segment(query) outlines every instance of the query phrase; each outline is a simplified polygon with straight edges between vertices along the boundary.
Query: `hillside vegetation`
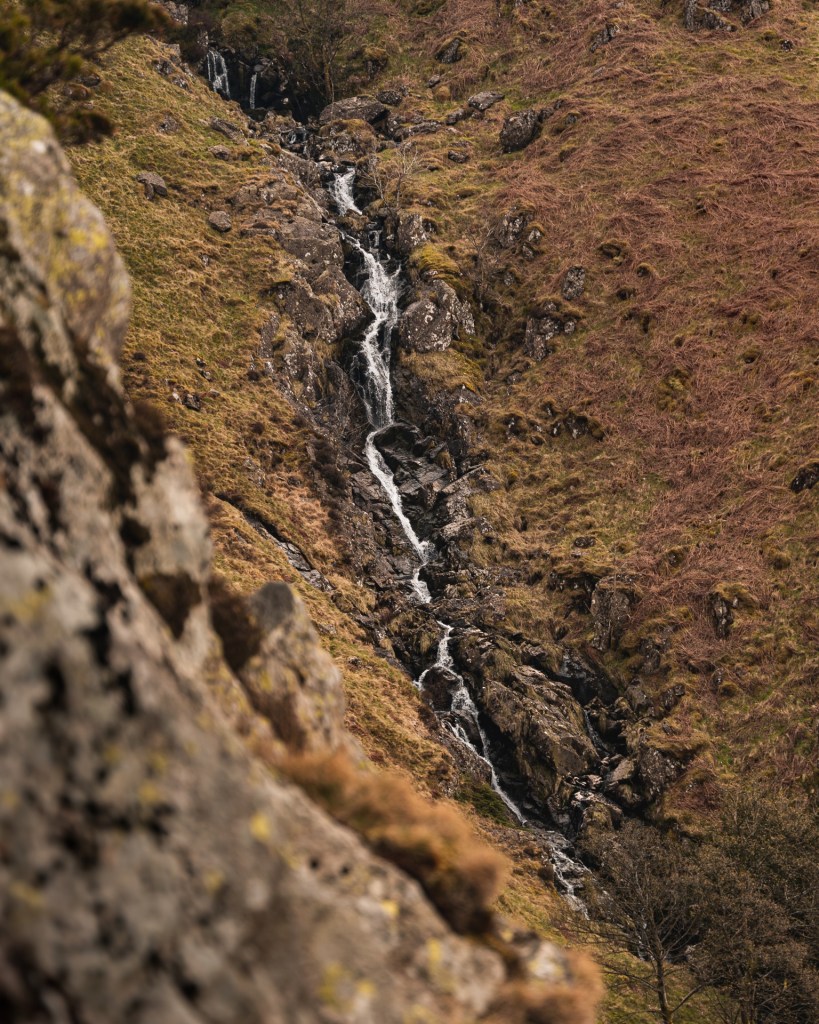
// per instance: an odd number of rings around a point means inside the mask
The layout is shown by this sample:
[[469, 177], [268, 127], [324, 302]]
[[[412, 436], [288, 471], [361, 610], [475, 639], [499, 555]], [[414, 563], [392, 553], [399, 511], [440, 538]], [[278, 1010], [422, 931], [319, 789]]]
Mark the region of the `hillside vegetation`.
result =
[[[557, 674], [565, 650], [577, 652], [613, 680], [619, 704], [588, 709], [603, 738], [657, 751], [680, 768], [660, 793], [627, 809], [675, 835], [692, 859], [727, 835], [696, 885], [761, 885], [757, 915], [791, 914], [782, 926], [801, 969], [815, 930], [815, 900], [800, 914], [767, 876], [723, 874], [724, 864], [740, 862], [726, 823], [771, 858], [761, 835], [777, 835], [789, 850], [814, 841], [819, 757], [819, 538], [818, 263], [819, 14], [813, 4], [780, 0], [751, 18], [739, 4], [703, 25], [702, 8], [641, 0], [559, 4], [450, 0], [363, 5], [343, 27], [330, 97], [316, 84], [301, 118], [337, 96], [394, 92], [405, 136], [402, 150], [360, 120], [342, 126], [376, 216], [396, 200], [389, 189], [404, 168], [398, 221], [417, 215], [426, 237], [407, 260], [414, 283], [447, 282], [472, 309], [476, 327], [439, 352], [397, 351], [406, 408], [469, 393], [470, 452], [499, 486], [469, 498], [471, 513], [487, 524], [462, 543], [465, 559], [491, 574], [493, 594], [480, 613], [507, 642], [539, 644]], [[124, 43], [100, 61], [100, 83], [83, 99], [117, 126], [114, 138], [70, 151], [80, 185], [103, 210], [134, 281], [134, 313], [122, 363], [128, 394], [154, 404], [189, 446], [210, 518], [218, 571], [232, 590], [249, 593], [271, 578], [288, 580], [300, 594], [345, 681], [348, 725], [374, 764], [404, 774], [424, 796], [456, 800], [515, 866], [499, 905], [551, 936], [578, 928], [551, 885], [542, 849], [516, 826], [489, 787], [471, 778], [402, 668], [393, 596], [378, 593], [368, 559], [380, 535], [333, 481], [353, 468], [352, 429], [334, 437], [323, 408], [338, 398], [321, 368], [340, 358], [346, 339], [310, 336], [278, 296], [303, 271], [275, 233], [247, 228], [240, 192], [269, 188], [276, 223], [303, 215], [303, 167], [281, 146], [289, 105], [277, 102], [270, 132], [246, 130], [247, 116], [150, 38]], [[191, 24], [206, 23], [216, 44], [254, 61], [292, 61], [286, 5], [267, 0], [191, 5]], [[654, 1019], [653, 998], [627, 979], [636, 963], [611, 940], [600, 957], [627, 980], [611, 989], [606, 1012], [609, 1021]], [[673, 1019], [680, 1022], [743, 1019], [699, 993]], [[530, 112], [531, 141], [506, 153], [500, 138], [506, 120]], [[317, 590], [295, 568], [276, 539], [291, 542], [330, 585]], [[735, 825], [746, 794], [763, 796], [765, 826]], [[805, 1010], [780, 1007], [748, 1020], [804, 1021]], [[168, 192], [149, 200], [137, 175], [160, 174]], [[670, 984], [675, 1002], [697, 985], [687, 966]], [[468, 99], [488, 90], [503, 97], [477, 113]], [[229, 210], [234, 229], [222, 234], [207, 219]], [[234, 139], [214, 128], [214, 117], [242, 127]], [[587, 856], [606, 874], [597, 834]], [[191, 62], [198, 55], [189, 33], [181, 41]], [[788, 831], [781, 810], [806, 828]], [[342, 821], [355, 798], [342, 792]], [[297, 768], [310, 791], [311, 764]], [[440, 60], [459, 39], [456, 61]]]

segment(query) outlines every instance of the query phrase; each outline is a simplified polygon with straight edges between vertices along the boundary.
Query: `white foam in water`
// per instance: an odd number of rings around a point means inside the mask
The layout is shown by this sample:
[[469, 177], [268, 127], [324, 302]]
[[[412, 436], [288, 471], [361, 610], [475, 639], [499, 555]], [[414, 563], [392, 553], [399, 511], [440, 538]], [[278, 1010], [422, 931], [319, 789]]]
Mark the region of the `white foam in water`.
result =
[[494, 766], [488, 756], [488, 741], [484, 731], [480, 725], [478, 711], [462, 676], [454, 671], [454, 664], [449, 647], [453, 626], [443, 622], [437, 622], [443, 631], [439, 642], [436, 663], [420, 676], [416, 683], [419, 689], [423, 689], [424, 679], [433, 668], [440, 668], [450, 672], [457, 682], [452, 702], [452, 710], [472, 722], [481, 740], [482, 750], [477, 749], [457, 719], [449, 728], [451, 732], [462, 744], [466, 746], [489, 768], [492, 788], [501, 798], [507, 807], [521, 824], [526, 824], [527, 818], [502, 787]]
[[215, 50], [209, 49], [207, 53], [207, 74], [208, 80], [214, 90], [220, 93], [227, 99], [231, 98], [230, 92], [227, 66], [222, 54]]
[[354, 199], [353, 190], [356, 175], [355, 168], [350, 168], [349, 170], [336, 176], [330, 186], [329, 190], [338, 207], [342, 217], [349, 212], [361, 213]]
[[249, 104], [251, 109], [256, 109], [256, 97], [258, 77], [258, 73], [254, 73], [251, 79], [250, 85]]

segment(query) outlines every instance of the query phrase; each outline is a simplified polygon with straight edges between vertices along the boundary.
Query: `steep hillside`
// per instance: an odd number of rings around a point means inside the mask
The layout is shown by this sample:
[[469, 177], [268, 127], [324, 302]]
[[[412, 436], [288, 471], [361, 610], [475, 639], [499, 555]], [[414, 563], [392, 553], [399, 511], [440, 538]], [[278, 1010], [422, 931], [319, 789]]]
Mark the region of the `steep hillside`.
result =
[[[297, 589], [345, 681], [348, 726], [374, 763], [403, 773], [423, 795], [459, 800], [489, 840], [515, 858], [515, 872], [500, 905], [546, 933], [566, 924], [574, 875], [564, 875], [555, 827], [589, 851], [614, 842], [623, 821], [642, 818], [695, 842], [718, 838], [735, 793], [760, 793], [809, 823], [816, 807], [819, 604], [817, 493], [817, 145], [816, 12], [810, 4], [569, 4], [462, 2], [363, 5], [337, 62], [337, 97], [367, 96], [326, 109], [304, 84], [279, 3], [179, 4], [185, 56], [147, 39], [109, 53], [84, 100], [117, 123], [114, 139], [70, 153], [82, 187], [102, 208], [134, 280], [134, 313], [122, 360], [127, 393], [156, 406], [190, 447], [211, 524], [217, 570], [231, 588], [247, 594], [274, 578]], [[413, 529], [435, 552], [422, 567], [372, 471], [360, 344], [368, 323], [365, 250], [400, 278], [402, 290], [391, 361], [396, 420], [375, 441]], [[650, 1001], [635, 988], [609, 998], [608, 1020], [640, 1020]], [[477, 707], [477, 737], [454, 696], [458, 678]], [[692, 1000], [674, 1020], [716, 1019], [710, 1003]], [[432, 598], [426, 606], [412, 591], [413, 572]], [[411, 683], [434, 665], [421, 694]], [[350, 206], [337, 189], [350, 173]], [[435, 658], [444, 635], [452, 661]]]
[[271, 581], [244, 599], [213, 578], [205, 514], [183, 446], [162, 430], [156, 411], [131, 405], [121, 390], [117, 357], [128, 325], [129, 280], [100, 213], [79, 191], [49, 125], [4, 95], [0, 99], [0, 372], [0, 675], [2, 798], [0, 802], [0, 1012], [6, 1021], [343, 1022], [568, 1020], [586, 1024], [592, 1020], [598, 980], [590, 964], [495, 916], [491, 907], [505, 870], [497, 853], [476, 841], [460, 815], [422, 800], [403, 782], [365, 770], [357, 745], [343, 728], [344, 699], [337, 670], [321, 647], [303, 606], [286, 584]]

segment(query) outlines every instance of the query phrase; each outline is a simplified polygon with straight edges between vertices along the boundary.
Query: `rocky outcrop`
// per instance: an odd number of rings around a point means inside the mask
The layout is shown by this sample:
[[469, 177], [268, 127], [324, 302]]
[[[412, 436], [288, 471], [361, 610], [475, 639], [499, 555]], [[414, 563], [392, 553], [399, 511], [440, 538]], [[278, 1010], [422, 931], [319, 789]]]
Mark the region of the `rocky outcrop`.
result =
[[535, 110], [529, 109], [519, 113], [511, 115], [505, 119], [500, 135], [501, 146], [504, 152], [511, 152], [524, 149], [536, 139], [540, 132], [541, 124], [538, 114]]
[[518, 774], [527, 784], [531, 796], [543, 805], [560, 806], [568, 798], [567, 777], [589, 773], [596, 760], [595, 752], [586, 732], [582, 711], [565, 684], [552, 681], [533, 667], [521, 666], [503, 681], [488, 678], [481, 693], [481, 707], [513, 749]]
[[484, 112], [505, 98], [503, 94], [490, 91], [484, 91], [470, 97], [467, 102], [469, 107], [480, 112]]
[[319, 117], [320, 124], [324, 125], [336, 120], [361, 120], [370, 124], [374, 124], [384, 119], [389, 113], [388, 107], [376, 99], [365, 96], [355, 96], [335, 102], [324, 108]]
[[594, 590], [591, 601], [591, 614], [594, 630], [593, 647], [602, 652], [617, 648], [625, 630], [637, 597], [632, 578], [612, 576], [600, 580]]
[[[284, 586], [266, 587], [248, 603], [228, 593], [213, 599], [206, 521], [188, 460], [179, 442], [166, 436], [155, 412], [131, 409], [119, 386], [117, 356], [128, 322], [128, 280], [100, 214], [79, 194], [47, 124], [0, 95], [0, 700], [2, 704], [0, 832], [0, 1005], [10, 1020], [189, 1024], [303, 1022], [397, 1023], [412, 1017], [454, 1022], [479, 1019], [503, 1006], [506, 1020], [522, 1019], [522, 1006], [576, 1005], [575, 969], [568, 957], [537, 939], [506, 938], [505, 959], [487, 945], [457, 936], [414, 879], [373, 852], [251, 752], [236, 727], [257, 751], [342, 743], [339, 682], [297, 601]], [[223, 662], [210, 623], [212, 614], [230, 663]], [[572, 1020], [589, 1021], [593, 1011], [587, 999]], [[527, 985], [523, 1003], [507, 982]]]
[[767, 13], [771, 6], [769, 0], [709, 0], [705, 4], [698, 0], [686, 0], [684, 11], [684, 25], [689, 30], [706, 29], [731, 32], [736, 31], [737, 25], [723, 15], [734, 17], [744, 26], [749, 25]]
[[461, 301], [452, 287], [442, 281], [436, 281], [428, 291], [422, 292], [421, 297], [411, 304], [404, 313], [399, 324], [399, 336], [401, 345], [410, 350], [423, 353], [446, 350], [452, 342], [463, 334], [474, 333], [475, 327], [471, 311], [467, 303]]

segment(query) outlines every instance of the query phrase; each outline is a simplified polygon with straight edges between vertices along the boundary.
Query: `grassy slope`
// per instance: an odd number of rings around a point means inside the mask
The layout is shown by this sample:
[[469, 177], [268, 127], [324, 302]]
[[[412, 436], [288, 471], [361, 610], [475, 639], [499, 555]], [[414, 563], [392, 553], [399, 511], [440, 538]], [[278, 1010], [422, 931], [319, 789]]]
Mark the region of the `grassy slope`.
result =
[[[815, 492], [794, 497], [786, 483], [815, 450], [817, 344], [809, 301], [815, 290], [816, 14], [783, 1], [763, 24], [730, 37], [686, 34], [673, 11], [629, 1], [611, 13], [605, 5], [526, 6], [517, 20], [496, 21], [494, 2], [463, 0], [427, 18], [390, 17], [391, 63], [378, 85], [401, 79], [411, 88], [405, 107], [440, 117], [478, 88], [500, 88], [508, 100], [480, 120], [417, 141], [428, 169], [414, 183], [420, 209], [438, 225], [437, 244], [466, 268], [485, 221], [499, 209], [523, 204], [547, 231], [538, 259], [511, 262], [517, 283], [499, 290], [507, 330], [494, 351], [469, 343], [450, 353], [412, 360], [414, 372], [479, 388], [486, 400], [479, 415], [495, 473], [508, 484], [500, 499], [479, 510], [495, 521], [501, 544], [475, 551], [476, 558], [533, 565], [533, 582], [506, 594], [509, 624], [549, 640], [555, 623], [569, 626], [571, 639], [589, 638], [587, 619], [570, 613], [542, 579], [556, 563], [635, 574], [642, 594], [628, 642], [633, 645], [658, 619], [674, 627], [670, 681], [684, 680], [690, 692], [671, 722], [685, 736], [702, 729], [713, 738], [691, 775], [700, 785], [673, 795], [674, 812], [690, 817], [713, 798], [713, 782], [753, 763], [799, 781], [811, 775], [816, 741], [808, 726], [815, 690], [817, 520]], [[234, 492], [295, 540], [358, 608], [368, 599], [336, 569], [343, 561], [314, 489], [304, 452], [309, 433], [271, 382], [247, 383], [247, 367], [266, 313], [263, 292], [286, 268], [286, 256], [253, 240], [217, 236], [207, 228], [206, 214], [265, 164], [259, 149], [243, 164], [214, 161], [207, 148], [225, 141], [206, 127], [226, 106], [197, 83], [186, 93], [152, 70], [153, 43], [129, 44], [108, 61], [100, 103], [112, 111], [121, 129], [114, 141], [73, 154], [80, 180], [108, 217], [135, 280], [135, 318], [125, 357], [126, 381], [133, 394], [154, 398], [188, 441], [207, 490]], [[409, 681], [369, 649], [359, 629], [322, 595], [303, 584], [274, 545], [264, 542], [229, 505], [210, 499], [219, 568], [247, 591], [269, 578], [287, 578], [300, 590], [346, 678], [352, 727], [375, 762], [408, 771], [424, 792], [451, 788], [453, 767], [427, 734]], [[540, 366], [520, 356], [521, 323], [537, 299], [557, 291], [562, 271], [575, 262], [588, 268], [582, 328]], [[557, 908], [521, 841], [487, 819], [480, 826], [515, 856], [516, 869], [501, 905], [541, 928], [555, 929]], [[511, 412], [547, 425], [546, 400], [593, 415], [606, 429], [605, 441], [552, 439], [537, 447], [506, 429]], [[567, 104], [523, 154], [500, 155], [496, 134], [508, 110], [558, 99]], [[745, 587], [757, 606], [739, 610], [731, 639], [715, 640], [704, 610], [704, 596], [720, 581]], [[440, 38], [462, 29], [470, 49], [461, 64], [442, 69], [431, 56]], [[144, 168], [162, 173], [172, 190], [168, 199], [147, 203], [133, 177]], [[590, 54], [591, 33], [612, 17], [622, 29], [612, 44]], [[204, 395], [199, 414], [169, 400], [175, 387]], [[471, 143], [471, 163], [456, 167], [445, 154], [460, 139]], [[601, 242], [625, 242], [626, 259], [616, 265], [599, 254]], [[598, 543], [576, 560], [571, 540], [591, 532]], [[449, 95], [425, 90], [426, 78], [443, 71]], [[156, 126], [167, 112], [183, 125], [179, 134], [165, 135]], [[717, 694], [710, 681], [717, 666], [734, 685]], [[629, 649], [611, 657], [612, 669], [627, 674]], [[208, 384], [197, 374], [196, 356], [214, 375]], [[669, 568], [667, 552], [681, 548], [681, 565]], [[638, 1021], [637, 1002], [626, 1001], [624, 1013]], [[780, 37], [796, 42], [793, 52], [780, 50]], [[646, 278], [635, 271], [644, 261], [654, 269]], [[565, 126], [566, 111], [579, 113], [577, 124]]]
[[[440, 798], [451, 793], [484, 837], [510, 854], [516, 866], [499, 906], [554, 936], [552, 921], [563, 903], [537, 874], [541, 862], [529, 856], [519, 830], [500, 824], [493, 796], [459, 778], [450, 758], [428, 732], [417, 693], [407, 677], [371, 647], [361, 629], [326, 596], [303, 582], [274, 543], [262, 538], [232, 506], [213, 496], [230, 490], [300, 545], [355, 607], [366, 607], [368, 596], [336, 570], [341, 560], [319, 502], [312, 492], [304, 446], [309, 436], [297, 413], [271, 381], [248, 382], [246, 371], [267, 311], [259, 295], [272, 272], [282, 272], [287, 256], [273, 248], [261, 249], [258, 241], [216, 235], [207, 225], [207, 210], [222, 208], [224, 198], [264, 168], [265, 153], [253, 143], [251, 159], [238, 164], [214, 160], [207, 151], [225, 140], [207, 128], [211, 117], [241, 117], [194, 78], [184, 91], [155, 72], [152, 62], [164, 55], [156, 44], [145, 40], [120, 46], [106, 61], [98, 103], [116, 117], [116, 137], [100, 145], [70, 151], [81, 186], [103, 209], [132, 275], [135, 310], [123, 357], [125, 382], [133, 398], [153, 401], [188, 443], [209, 505], [217, 569], [245, 593], [274, 578], [289, 581], [305, 601], [324, 642], [343, 674], [348, 703], [348, 725], [374, 764], [409, 776], [420, 792]], [[134, 176], [146, 169], [162, 174], [169, 187], [169, 198], [148, 203]], [[174, 389], [201, 393], [204, 407], [197, 413], [172, 399]], [[165, 135], [157, 126], [169, 112], [181, 124], [180, 133]], [[204, 359], [214, 379], [206, 383], [197, 373], [196, 358]], [[263, 483], [257, 471], [242, 472], [249, 457], [265, 471]], [[285, 454], [281, 461], [265, 463], [266, 451], [278, 449]], [[262, 442], [250, 425], [264, 422]]]
[[[411, 87], [406, 106], [438, 117], [484, 87], [506, 92], [506, 102], [451, 132], [417, 138], [427, 169], [414, 184], [419, 209], [437, 224], [439, 248], [468, 270], [484, 225], [501, 209], [525, 208], [546, 232], [536, 259], [506, 258], [515, 284], [499, 285], [503, 262], [495, 270], [496, 322], [505, 325], [491, 355], [471, 344], [428, 365], [430, 379], [440, 379], [444, 360], [454, 378], [490, 368], [480, 420], [493, 468], [507, 488], [476, 508], [496, 525], [500, 543], [475, 549], [475, 558], [532, 568], [528, 583], [507, 593], [508, 625], [548, 639], [558, 625], [579, 643], [591, 639], [590, 623], [545, 583], [552, 569], [633, 576], [641, 597], [620, 651], [607, 656], [609, 667], [627, 683], [641, 659], [634, 654], [642, 638], [671, 634], [666, 672], [646, 682], [658, 690], [681, 681], [689, 693], [671, 720], [672, 738], [655, 737], [693, 750], [711, 737], [665, 809], [694, 825], [723, 780], [751, 768], [787, 783], [815, 788], [819, 605], [816, 491], [794, 495], [787, 486], [800, 466], [817, 456], [817, 177], [819, 102], [816, 48], [819, 18], [812, 6], [781, 1], [762, 22], [731, 35], [686, 33], [677, 9], [651, 3], [531, 5], [501, 22], [490, 0], [463, 0], [426, 19], [405, 20], [394, 75]], [[580, 329], [540, 365], [520, 354], [524, 319], [544, 297], [558, 293], [563, 271], [575, 263], [588, 269]], [[523, 153], [502, 155], [496, 137], [509, 110], [552, 104], [557, 97], [565, 103]], [[583, 412], [603, 425], [606, 439], [549, 437], [550, 406]], [[717, 589], [740, 596], [734, 629], [726, 641], [714, 636], [705, 599]], [[432, 59], [437, 41], [458, 32], [467, 40], [467, 58], [449, 70]], [[591, 36], [606, 22], [619, 26], [615, 41], [590, 53]], [[455, 140], [469, 142], [472, 161], [457, 168], [445, 156]], [[612, 261], [599, 247], [617, 241], [624, 257]], [[597, 544], [580, 552], [572, 540], [591, 533]], [[436, 93], [423, 87], [427, 76], [444, 73]], [[424, 361], [413, 356], [413, 370], [424, 374]], [[546, 443], [531, 444], [540, 427]]]
[[[118, 128], [115, 138], [100, 145], [71, 151], [79, 182], [104, 211], [134, 280], [134, 315], [123, 358], [125, 382], [134, 397], [152, 399], [189, 444], [210, 508], [218, 570], [246, 592], [271, 579], [285, 579], [299, 591], [345, 676], [350, 702], [349, 723], [375, 761], [408, 770], [425, 789], [439, 789], [441, 778], [451, 781], [452, 767], [420, 721], [418, 696], [406, 677], [373, 652], [360, 629], [323, 594], [303, 582], [276, 545], [262, 538], [232, 506], [214, 496], [227, 492], [270, 521], [307, 553], [354, 607], [366, 608], [369, 597], [336, 570], [343, 558], [314, 489], [306, 450], [311, 432], [274, 382], [247, 378], [251, 358], [258, 350], [258, 332], [272, 308], [262, 294], [287, 268], [287, 258], [272, 239], [217, 235], [207, 224], [208, 210], [224, 208], [225, 199], [243, 183], [270, 172], [262, 148], [251, 143], [249, 160], [233, 163], [214, 159], [207, 150], [226, 141], [208, 127], [212, 116], [241, 118], [196, 78], [185, 91], [155, 72], [152, 62], [164, 55], [154, 42], [143, 41], [122, 46], [106, 62], [99, 104], [114, 115]], [[142, 169], [161, 173], [169, 186], [169, 197], [148, 202], [135, 178]], [[202, 411], [193, 411], [172, 398], [187, 391], [201, 395]], [[157, 126], [169, 112], [181, 126], [179, 133], [165, 134]], [[213, 380], [204, 380], [195, 360], [202, 359]]]

